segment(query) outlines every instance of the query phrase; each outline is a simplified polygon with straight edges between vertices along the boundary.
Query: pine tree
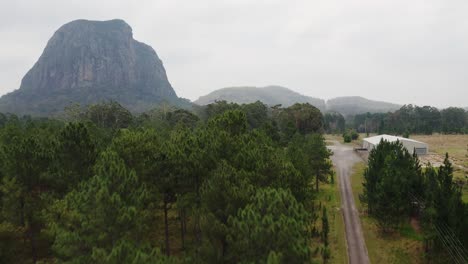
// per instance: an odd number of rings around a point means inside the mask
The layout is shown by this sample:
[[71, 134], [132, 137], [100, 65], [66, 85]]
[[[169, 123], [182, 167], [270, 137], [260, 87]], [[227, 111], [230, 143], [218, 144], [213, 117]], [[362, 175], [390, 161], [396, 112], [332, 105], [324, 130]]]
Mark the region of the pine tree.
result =
[[228, 244], [227, 237], [229, 233], [228, 221], [229, 217], [236, 215], [237, 211], [245, 206], [249, 201], [254, 192], [253, 187], [248, 181], [248, 174], [244, 172], [240, 172], [222, 161], [216, 169], [202, 186], [201, 194], [203, 214], [202, 233], [206, 244], [203, 249], [204, 258], [210, 262], [222, 262], [227, 258], [228, 248]]
[[321, 221], [322, 219], [322, 227], [321, 238], [326, 248], [328, 246], [328, 242], [329, 230], [330, 229], [329, 224], [328, 218], [327, 211], [325, 206], [323, 206], [322, 212], [322, 216]]
[[422, 188], [422, 179], [420, 166], [417, 157], [412, 156], [402, 145], [400, 142], [391, 142], [381, 141], [377, 147], [371, 151], [369, 158], [368, 167], [365, 171], [363, 184], [364, 188], [364, 192], [361, 197], [363, 201], [367, 203], [369, 213], [376, 217], [382, 228], [386, 231], [390, 231], [400, 223], [403, 218], [409, 214], [411, 195], [418, 194]]
[[124, 163], [115, 152], [107, 151], [102, 153], [95, 167], [95, 175], [87, 181], [81, 184], [79, 188], [68, 193], [62, 200], [58, 200], [52, 207], [48, 216], [49, 232], [55, 235], [55, 240], [52, 247], [58, 259], [64, 262], [91, 262], [93, 254], [104, 251], [109, 252], [123, 239], [127, 239], [137, 244], [143, 241], [149, 225], [151, 205], [148, 200], [149, 195], [144, 184], [141, 184], [134, 171], [127, 169]]
[[[467, 210], [467, 206], [462, 202], [462, 192], [461, 187], [457, 186], [453, 181], [453, 167], [449, 159], [448, 153], [447, 153], [443, 163], [439, 168], [438, 175], [440, 190], [439, 194], [436, 199], [438, 221], [446, 224], [450, 227], [457, 233], [462, 233], [468, 230], [464, 226], [468, 218], [466, 214]], [[466, 238], [462, 239], [466, 241]]]
[[82, 181], [86, 180], [92, 176], [92, 168], [97, 157], [96, 145], [92, 140], [89, 132], [86, 126], [82, 123], [70, 123], [64, 128], [63, 128], [58, 137], [58, 143], [56, 149], [54, 167], [55, 172], [50, 175], [51, 179], [49, 179], [55, 190], [62, 194], [77, 186]]
[[1, 187], [3, 195], [2, 200], [2, 213], [8, 222], [25, 229], [26, 235], [29, 242], [31, 258], [33, 262], [37, 261], [39, 253], [37, 243], [37, 237], [42, 225], [40, 214], [45, 205], [41, 195], [44, 191], [43, 175], [47, 172], [52, 155], [50, 150], [44, 147], [44, 143], [39, 135], [24, 135], [11, 139], [17, 144], [12, 144], [4, 146], [3, 151], [8, 159], [4, 161], [4, 171], [5, 175]]
[[228, 222], [231, 229], [231, 234], [228, 239], [230, 248], [230, 255], [233, 262], [256, 262], [267, 259], [272, 250], [277, 254], [281, 254], [281, 260], [285, 263], [301, 263], [308, 262], [310, 257], [310, 250], [307, 232], [309, 223], [309, 216], [301, 204], [296, 201], [289, 191], [268, 188], [258, 190], [251, 203], [238, 212], [237, 216], [229, 218]]

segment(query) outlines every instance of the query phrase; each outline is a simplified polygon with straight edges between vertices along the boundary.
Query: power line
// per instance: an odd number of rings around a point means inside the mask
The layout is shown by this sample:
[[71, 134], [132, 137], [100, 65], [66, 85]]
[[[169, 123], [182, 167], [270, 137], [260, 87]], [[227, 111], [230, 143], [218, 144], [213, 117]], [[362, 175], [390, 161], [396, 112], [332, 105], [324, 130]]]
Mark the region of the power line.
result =
[[453, 237], [449, 236], [446, 235], [446, 231], [442, 230], [440, 226], [434, 225], [434, 227], [438, 229], [438, 230], [445, 239], [448, 244], [449, 244], [450, 248], [454, 254], [458, 256], [460, 259], [464, 260], [466, 259], [463, 255], [458, 246], [454, 245], [454, 241]]
[[434, 227], [447, 251], [455, 262], [458, 263], [464, 264], [466, 263], [465, 259], [456, 252], [450, 243], [445, 237], [436, 225], [434, 225]]
[[[452, 259], [458, 263], [468, 263], [468, 257], [463, 245], [449, 226], [441, 221], [438, 221], [438, 223], [432, 223], [433, 226], [445, 248], [452, 258]], [[410, 192], [409, 194], [411, 198], [420, 204], [420, 208], [425, 208], [426, 202], [421, 198], [417, 196]], [[435, 205], [440, 206], [435, 200], [434, 203]]]
[[452, 247], [455, 249], [462, 259], [467, 260], [468, 260], [468, 258], [465, 251], [464, 250], [463, 246], [456, 236], [451, 230], [448, 226], [444, 229], [445, 228], [441, 227], [442, 222], [439, 222], [439, 224], [438, 228], [442, 230], [445, 233], [443, 234], [448, 234], [448, 239], [450, 239], [449, 242], [451, 242]]

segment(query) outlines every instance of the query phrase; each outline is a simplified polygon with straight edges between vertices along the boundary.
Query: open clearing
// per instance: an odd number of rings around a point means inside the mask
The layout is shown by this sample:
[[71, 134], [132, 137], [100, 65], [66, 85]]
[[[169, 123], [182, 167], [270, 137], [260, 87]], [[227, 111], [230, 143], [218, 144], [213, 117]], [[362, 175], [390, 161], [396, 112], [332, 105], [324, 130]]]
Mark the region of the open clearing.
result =
[[445, 153], [448, 153], [450, 159], [454, 165], [454, 177], [457, 182], [463, 186], [463, 196], [462, 198], [465, 203], [468, 203], [468, 135], [452, 135], [436, 134], [432, 135], [413, 135], [409, 138], [428, 143], [429, 147], [429, 155], [420, 157], [421, 163], [425, 165], [428, 161], [435, 166], [439, 166], [445, 157]]
[[[362, 182], [365, 166], [365, 162], [358, 162], [354, 166], [350, 175], [351, 184], [355, 203], [360, 216], [363, 233], [369, 257], [371, 263], [424, 263], [423, 240], [422, 236], [417, 230], [417, 224], [411, 223], [410, 219], [399, 231], [391, 235], [382, 234], [379, 230], [375, 220], [367, 215], [359, 199], [359, 194], [362, 193]], [[429, 162], [435, 166], [439, 166], [443, 159], [447, 152], [454, 166], [454, 173], [455, 179], [464, 185], [463, 190], [463, 198], [464, 202], [468, 202], [468, 186], [467, 181], [468, 169], [468, 135], [444, 135], [437, 134], [433, 135], [413, 135], [409, 138], [428, 143], [430, 154], [420, 158], [423, 164]], [[334, 141], [338, 141], [343, 145], [350, 147], [357, 147], [361, 145], [362, 139], [367, 136], [360, 133], [360, 138], [350, 143], [343, 143], [343, 138], [339, 135], [326, 135], [328, 145], [332, 145]]]
[[[428, 162], [437, 167], [441, 165], [444, 159], [446, 153], [448, 153], [451, 161], [454, 167], [454, 179], [463, 186], [463, 201], [468, 203], [468, 135], [456, 135], [435, 134], [431, 135], [410, 135], [410, 138], [427, 143], [429, 146], [429, 154], [427, 155], [420, 156], [421, 165], [426, 165]], [[334, 139], [345, 145], [356, 147], [360, 147], [362, 144], [362, 139], [366, 137], [366, 134], [361, 133], [358, 139], [349, 143], [343, 143], [343, 139], [341, 135], [325, 135], [326, 141], [331, 143]], [[361, 153], [361, 156], [365, 158], [367, 153]], [[376, 134], [371, 134], [368, 136], [373, 136]]]
[[448, 153], [450, 158], [456, 165], [461, 166], [468, 169], [468, 135], [451, 135], [436, 134], [432, 135], [413, 135], [409, 138], [428, 143], [429, 147], [429, 152], [444, 157], [445, 153]]

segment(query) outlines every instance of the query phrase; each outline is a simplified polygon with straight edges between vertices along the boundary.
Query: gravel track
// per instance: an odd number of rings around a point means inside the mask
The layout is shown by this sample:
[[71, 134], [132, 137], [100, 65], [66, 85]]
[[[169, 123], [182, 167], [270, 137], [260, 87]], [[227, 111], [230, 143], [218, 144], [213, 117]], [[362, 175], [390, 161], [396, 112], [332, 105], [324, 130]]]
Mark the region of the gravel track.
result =
[[334, 163], [339, 179], [339, 184], [341, 195], [341, 209], [345, 224], [345, 229], [349, 264], [365, 264], [370, 263], [360, 221], [359, 214], [356, 208], [350, 180], [353, 165], [358, 162], [363, 161], [354, 151], [352, 147], [341, 144], [337, 141], [333, 141], [334, 145], [328, 147], [335, 153], [332, 157], [333, 165]]

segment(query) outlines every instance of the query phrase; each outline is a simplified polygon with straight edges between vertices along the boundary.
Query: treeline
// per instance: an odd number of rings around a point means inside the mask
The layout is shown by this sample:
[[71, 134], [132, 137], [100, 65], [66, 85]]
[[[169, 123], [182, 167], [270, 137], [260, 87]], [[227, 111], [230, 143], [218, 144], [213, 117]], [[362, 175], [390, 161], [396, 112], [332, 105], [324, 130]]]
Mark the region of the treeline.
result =
[[355, 115], [350, 122], [351, 127], [362, 133], [397, 134], [401, 135], [408, 134], [429, 134], [436, 133], [453, 134], [461, 134], [468, 133], [468, 112], [462, 108], [450, 107], [442, 110], [429, 106], [422, 107], [410, 105], [405, 105], [398, 110], [392, 113], [370, 113]]
[[309, 104], [297, 104], [287, 108], [276, 107], [270, 108], [260, 103], [241, 105], [219, 102], [197, 110], [197, 114], [166, 106], [135, 116], [115, 102], [91, 105], [85, 109], [76, 106], [68, 108], [65, 120], [0, 115], [0, 263], [56, 262], [73, 263], [178, 263], [186, 262], [229, 263], [306, 263], [321, 257], [326, 261], [330, 256], [328, 245], [328, 220], [325, 208], [320, 208], [314, 198], [319, 191], [319, 182], [328, 182], [332, 173], [329, 152], [321, 135], [323, 118], [319, 110]]
[[370, 153], [368, 161], [368, 166], [364, 173], [363, 192], [359, 199], [367, 205], [367, 212], [376, 219], [383, 232], [391, 232], [397, 230], [412, 217], [419, 219], [424, 236], [426, 255], [428, 259], [443, 255], [445, 264], [448, 256], [454, 263], [464, 263], [468, 249], [468, 205], [462, 202], [462, 187], [455, 183], [453, 179], [453, 168], [447, 155], [443, 164], [437, 169], [428, 164], [427, 168], [422, 168], [417, 157], [412, 155], [398, 142], [390, 143], [382, 140]]

